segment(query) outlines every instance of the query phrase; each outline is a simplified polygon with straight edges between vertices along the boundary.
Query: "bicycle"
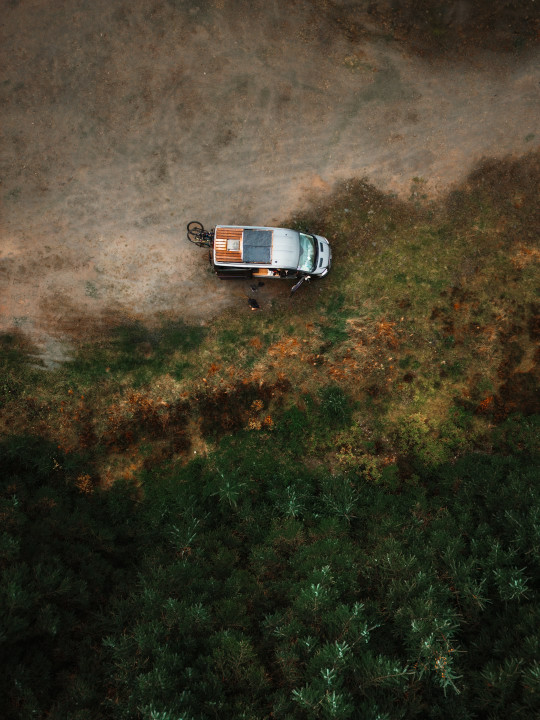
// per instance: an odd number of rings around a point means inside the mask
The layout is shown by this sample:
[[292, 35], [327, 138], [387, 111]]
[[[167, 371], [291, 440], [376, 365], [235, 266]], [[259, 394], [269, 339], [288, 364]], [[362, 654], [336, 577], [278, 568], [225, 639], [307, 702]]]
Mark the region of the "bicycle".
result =
[[198, 221], [190, 221], [187, 226], [187, 237], [189, 241], [195, 244], [199, 247], [211, 248], [213, 245], [214, 233], [214, 229], [205, 232], [203, 225]]

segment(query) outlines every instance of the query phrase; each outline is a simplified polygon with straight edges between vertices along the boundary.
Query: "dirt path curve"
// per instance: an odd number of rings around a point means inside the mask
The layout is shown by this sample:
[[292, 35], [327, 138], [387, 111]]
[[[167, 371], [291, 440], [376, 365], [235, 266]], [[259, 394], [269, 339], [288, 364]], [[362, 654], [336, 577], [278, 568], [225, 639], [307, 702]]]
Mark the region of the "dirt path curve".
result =
[[1, 162], [2, 227], [0, 241], [0, 331], [16, 326], [33, 335], [53, 357], [59, 336], [90, 333], [95, 319], [172, 313], [200, 322], [243, 297], [243, 287], [217, 281], [208, 271], [204, 252], [185, 242], [186, 221], [274, 224], [291, 212], [311, 189], [328, 189], [336, 179], [364, 175], [382, 189], [408, 196], [413, 176], [424, 178], [428, 192], [440, 193], [464, 177], [481, 158], [530, 151], [540, 140], [540, 57], [532, 48], [516, 53], [482, 53], [460, 59], [429, 61], [407, 55], [395, 41], [367, 22], [354, 37], [335, 20], [317, 13], [310, 2], [201, 0], [198, 5], [182, 0], [94, 2], [3, 1]]

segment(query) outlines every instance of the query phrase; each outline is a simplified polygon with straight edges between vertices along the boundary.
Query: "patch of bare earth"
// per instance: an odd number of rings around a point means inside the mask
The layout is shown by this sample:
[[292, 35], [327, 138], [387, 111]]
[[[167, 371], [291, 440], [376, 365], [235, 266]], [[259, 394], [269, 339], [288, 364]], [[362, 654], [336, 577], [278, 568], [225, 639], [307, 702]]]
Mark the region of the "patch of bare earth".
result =
[[[460, 46], [461, 52], [435, 58], [411, 50], [402, 15], [396, 21], [382, 2], [378, 15], [364, 3], [321, 2], [241, 2], [233, 0], [94, 2], [84, 7], [72, 0], [55, 3], [30, 1], [3, 3], [1, 66], [1, 189], [3, 217], [0, 241], [0, 331], [16, 327], [32, 336], [52, 363], [66, 355], [59, 340], [86, 336], [122, 319], [151, 319], [163, 313], [202, 323], [231, 304], [248, 313], [246, 283], [219, 281], [211, 274], [206, 253], [185, 241], [185, 223], [195, 218], [205, 222], [275, 224], [301, 204], [307, 192], [325, 192], [339, 179], [363, 175], [382, 190], [408, 196], [413, 177], [423, 177], [427, 194], [443, 194], [485, 157], [517, 156], [536, 147], [540, 138], [540, 81], [537, 45], [530, 39], [510, 52], [480, 49], [471, 41]], [[444, 22], [455, 32], [466, 25], [468, 3], [454, 3], [457, 12]], [[268, 283], [257, 296], [264, 311], [273, 296], [289, 289]]]

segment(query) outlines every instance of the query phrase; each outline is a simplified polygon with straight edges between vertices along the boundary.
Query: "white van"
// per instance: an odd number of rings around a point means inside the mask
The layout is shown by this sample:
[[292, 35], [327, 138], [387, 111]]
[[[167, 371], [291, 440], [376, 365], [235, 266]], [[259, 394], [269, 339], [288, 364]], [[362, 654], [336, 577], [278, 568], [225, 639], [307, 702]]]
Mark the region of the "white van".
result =
[[331, 267], [332, 252], [328, 240], [321, 236], [289, 229], [259, 226], [237, 226], [217, 225], [213, 231], [212, 258], [214, 270], [221, 278], [234, 277], [283, 278], [324, 277]]

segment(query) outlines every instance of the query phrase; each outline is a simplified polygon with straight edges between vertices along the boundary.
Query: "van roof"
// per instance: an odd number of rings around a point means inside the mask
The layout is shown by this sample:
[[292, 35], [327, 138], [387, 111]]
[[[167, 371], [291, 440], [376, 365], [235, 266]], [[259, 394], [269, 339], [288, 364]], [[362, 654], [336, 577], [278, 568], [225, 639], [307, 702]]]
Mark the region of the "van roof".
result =
[[259, 226], [229, 226], [219, 225], [215, 227], [214, 246], [214, 263], [221, 264], [245, 265], [281, 269], [297, 269], [300, 255], [300, 245], [298, 232], [290, 229]]

